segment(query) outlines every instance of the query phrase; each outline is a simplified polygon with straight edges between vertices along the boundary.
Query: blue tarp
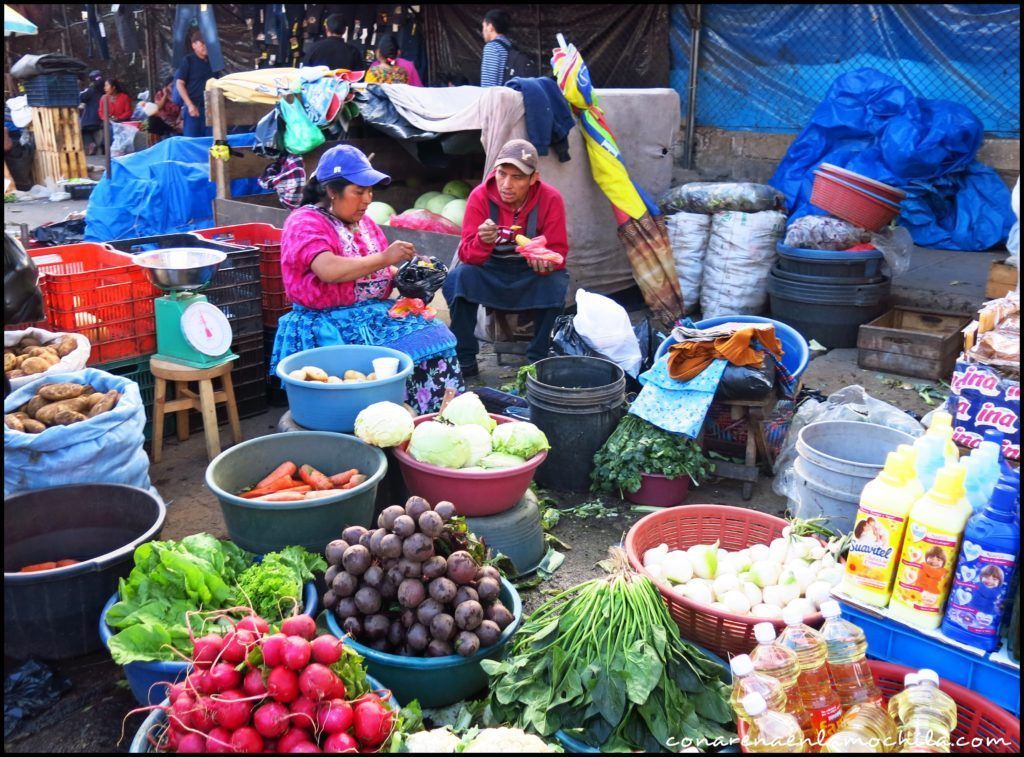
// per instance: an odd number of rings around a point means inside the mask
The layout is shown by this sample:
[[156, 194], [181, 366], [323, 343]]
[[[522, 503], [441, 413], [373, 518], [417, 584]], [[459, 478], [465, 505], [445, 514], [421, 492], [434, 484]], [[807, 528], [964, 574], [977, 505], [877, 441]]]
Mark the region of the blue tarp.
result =
[[908, 228], [917, 246], [955, 250], [984, 250], [1005, 241], [1014, 220], [1009, 191], [996, 171], [975, 161], [975, 155], [983, 140], [982, 122], [960, 103], [918, 98], [901, 82], [873, 69], [862, 69], [839, 77], [809, 119], [808, 125], [793, 142], [769, 183], [786, 194], [791, 221], [804, 215], [825, 213], [809, 203], [814, 169], [825, 161], [906, 190], [898, 223]]
[[[209, 178], [209, 152], [213, 141], [211, 137], [172, 137], [140, 152], [112, 159], [110, 173], [103, 178], [93, 191], [87, 208], [85, 240], [90, 241], [106, 241], [186, 231], [214, 226], [213, 203], [216, 193], [215, 185]], [[236, 196], [263, 193], [255, 179], [238, 179], [232, 182], [232, 194]], [[253, 146], [254, 134], [228, 135], [229, 145], [236, 148]]]

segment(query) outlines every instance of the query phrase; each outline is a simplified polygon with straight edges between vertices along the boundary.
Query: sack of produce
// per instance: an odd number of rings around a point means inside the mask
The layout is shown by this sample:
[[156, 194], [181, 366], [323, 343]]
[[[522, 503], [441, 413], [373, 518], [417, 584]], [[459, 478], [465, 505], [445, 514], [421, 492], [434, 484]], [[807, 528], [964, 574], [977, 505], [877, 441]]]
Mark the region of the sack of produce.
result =
[[670, 215], [680, 212], [711, 214], [724, 211], [735, 211], [747, 213], [755, 213], [770, 210], [785, 210], [785, 197], [779, 190], [767, 185], [754, 183], [694, 182], [672, 188], [658, 200], [658, 204], [663, 213]]
[[712, 318], [724, 315], [759, 314], [767, 304], [767, 286], [769, 274], [777, 256], [777, 244], [785, 232], [786, 216], [778, 211], [750, 213], [728, 211], [714, 215], [705, 263], [701, 302], [704, 318]]
[[91, 344], [84, 335], [72, 333], [55, 333], [35, 328], [4, 332], [4, 372], [10, 382], [11, 389], [15, 390], [42, 377], [73, 372], [85, 368], [91, 353]]
[[443, 216], [425, 209], [411, 209], [390, 218], [390, 226], [397, 228], [404, 228], [443, 234], [460, 235], [460, 227]]
[[667, 218], [666, 223], [677, 274], [687, 313], [696, 310], [699, 304], [704, 271], [704, 263], [707, 250], [712, 220], [711, 215], [681, 212]]
[[786, 233], [784, 242], [787, 246], [799, 249], [826, 250], [845, 250], [871, 241], [871, 233], [844, 220], [828, 216], [804, 216], [792, 222]]
[[139, 389], [135, 382], [94, 369], [88, 368], [79, 372], [44, 377], [12, 393], [4, 402], [4, 495], [46, 487], [82, 483], [111, 483], [131, 485], [146, 489], [150, 487], [148, 458], [143, 448], [146, 417]]

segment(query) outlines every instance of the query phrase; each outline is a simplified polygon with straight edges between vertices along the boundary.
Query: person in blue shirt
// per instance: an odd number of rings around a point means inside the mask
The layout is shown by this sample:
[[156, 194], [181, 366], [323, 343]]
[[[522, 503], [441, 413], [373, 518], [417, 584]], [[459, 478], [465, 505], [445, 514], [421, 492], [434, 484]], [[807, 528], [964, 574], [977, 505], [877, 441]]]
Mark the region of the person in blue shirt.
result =
[[485, 42], [482, 56], [480, 80], [480, 87], [487, 87], [501, 86], [505, 84], [505, 72], [511, 43], [506, 36], [511, 26], [510, 16], [506, 11], [499, 9], [492, 9], [485, 14], [482, 25], [482, 35]]
[[182, 101], [183, 135], [189, 137], [210, 136], [210, 131], [206, 125], [205, 110], [205, 89], [207, 81], [214, 77], [206, 44], [200, 32], [196, 30], [192, 34], [191, 44], [193, 52], [185, 57], [175, 74], [175, 87]]
[[89, 85], [80, 94], [80, 102], [82, 106], [80, 114], [80, 126], [88, 155], [94, 155], [103, 149], [102, 128], [103, 123], [99, 112], [101, 100], [104, 94], [104, 78], [100, 70], [92, 70], [88, 76]]

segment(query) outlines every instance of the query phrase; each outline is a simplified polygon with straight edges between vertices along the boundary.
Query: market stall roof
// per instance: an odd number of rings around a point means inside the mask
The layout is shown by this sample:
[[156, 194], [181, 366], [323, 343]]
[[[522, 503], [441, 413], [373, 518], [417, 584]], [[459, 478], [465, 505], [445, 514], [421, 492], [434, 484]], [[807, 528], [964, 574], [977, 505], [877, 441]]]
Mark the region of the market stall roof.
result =
[[7, 5], [4, 5], [4, 36], [27, 35], [34, 35], [38, 34], [38, 28], [19, 13]]

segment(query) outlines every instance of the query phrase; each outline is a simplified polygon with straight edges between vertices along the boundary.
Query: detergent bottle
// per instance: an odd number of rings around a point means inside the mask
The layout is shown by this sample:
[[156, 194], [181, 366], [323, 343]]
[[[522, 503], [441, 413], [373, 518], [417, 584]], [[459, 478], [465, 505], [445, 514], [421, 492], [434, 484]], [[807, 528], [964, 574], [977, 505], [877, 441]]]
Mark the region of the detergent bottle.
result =
[[1012, 476], [1019, 481], [1019, 474], [1009, 462], [1003, 452], [1003, 447], [1005, 440], [1005, 434], [997, 429], [993, 428], [988, 428], [983, 433], [983, 439], [987, 442], [992, 442], [999, 448], [1000, 454], [998, 459], [1000, 467], [1001, 476]]
[[863, 630], [858, 626], [842, 618], [840, 604], [833, 600], [827, 600], [820, 605], [825, 621], [820, 632], [826, 643], [828, 669], [844, 710], [856, 705], [870, 702], [880, 706], [883, 702], [883, 698], [866, 659], [867, 643]]
[[790, 714], [769, 709], [763, 697], [756, 693], [750, 693], [741, 701], [741, 710], [737, 715], [745, 714], [751, 725], [742, 740], [743, 750], [752, 753], [801, 753], [805, 751], [804, 736], [796, 719]]
[[986, 652], [993, 651], [1001, 644], [999, 631], [1020, 548], [1020, 526], [1016, 519], [1015, 491], [1010, 487], [1001, 484], [996, 486], [988, 507], [968, 521], [945, 616], [941, 627], [944, 634], [955, 640]]
[[889, 607], [890, 615], [919, 628], [934, 629], [941, 625], [943, 607], [951, 586], [955, 563], [969, 515], [969, 506], [964, 505], [963, 468], [953, 463], [938, 472], [934, 487], [916, 502], [911, 510], [895, 584]]
[[821, 744], [836, 731], [837, 724], [843, 713], [840, 699], [832, 687], [827, 668], [827, 645], [819, 632], [803, 623], [803, 610], [795, 606], [789, 606], [783, 610], [783, 617], [786, 627], [779, 638], [779, 643], [796, 653], [800, 670], [798, 681], [802, 703], [810, 718], [814, 744]]
[[757, 672], [776, 679], [782, 686], [786, 694], [786, 711], [797, 718], [808, 740], [813, 739], [809, 715], [803, 706], [798, 683], [800, 671], [797, 655], [794, 651], [778, 643], [774, 625], [768, 621], [754, 625], [754, 635], [759, 645], [750, 653], [750, 657]]
[[914, 504], [924, 493], [915, 470], [916, 451], [908, 445], [901, 445], [896, 451], [889, 453], [884, 470], [862, 490], [844, 575], [839, 588], [841, 592], [875, 607], [886, 607], [889, 603], [910, 511]]
[[954, 442], [953, 417], [950, 413], [944, 410], [938, 410], [932, 414], [930, 425], [924, 436], [934, 436], [944, 440], [944, 453], [947, 463], [956, 463], [959, 459], [959, 450]]
[[1001, 475], [1001, 468], [1000, 464], [1001, 450], [999, 444], [991, 441], [983, 441], [968, 457], [961, 460], [967, 469], [965, 481], [965, 487], [967, 498], [971, 505], [974, 513], [978, 513], [984, 510]]
[[933, 670], [922, 669], [918, 672], [917, 683], [890, 700], [888, 704], [888, 711], [897, 726], [902, 753], [948, 753], [950, 749], [950, 737], [957, 724], [957, 703], [939, 688], [939, 678]]
[[947, 463], [945, 452], [945, 442], [942, 438], [925, 434], [917, 439], [913, 445], [916, 452], [916, 460], [915, 467], [919, 482], [925, 491], [930, 490], [937, 474]]

